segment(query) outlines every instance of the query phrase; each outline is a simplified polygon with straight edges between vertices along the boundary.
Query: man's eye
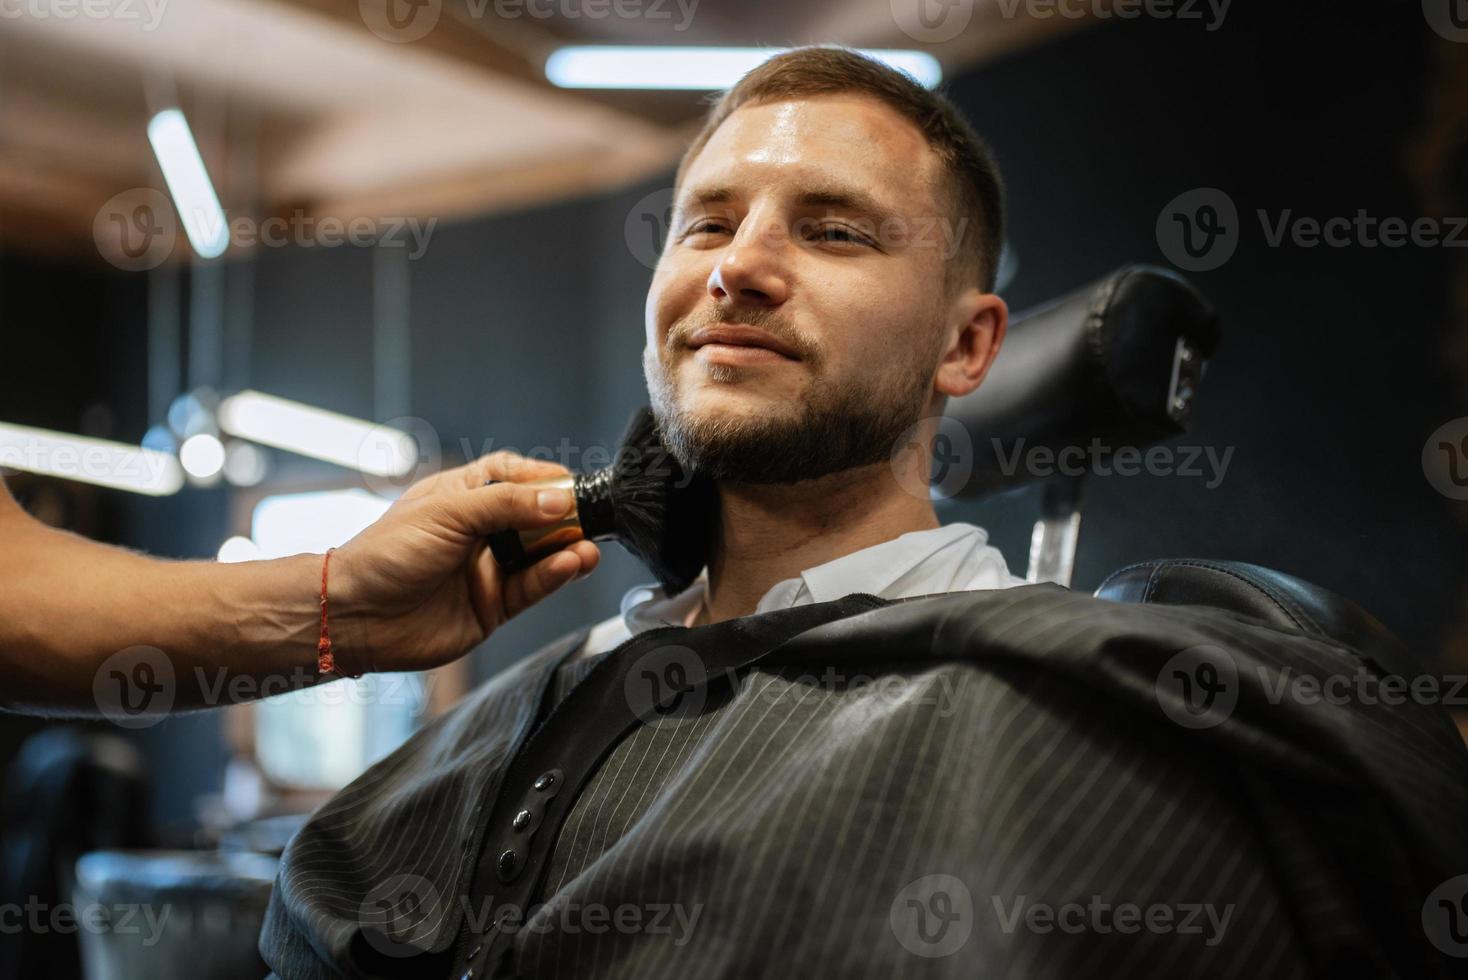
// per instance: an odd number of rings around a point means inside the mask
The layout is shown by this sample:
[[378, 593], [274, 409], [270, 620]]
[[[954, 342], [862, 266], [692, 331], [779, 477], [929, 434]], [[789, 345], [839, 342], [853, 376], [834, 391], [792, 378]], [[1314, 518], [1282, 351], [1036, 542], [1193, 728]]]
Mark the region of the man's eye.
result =
[[710, 219], [702, 219], [690, 225], [684, 232], [684, 238], [696, 234], [718, 233], [728, 231], [727, 226], [721, 222]]
[[831, 225], [822, 227], [816, 230], [815, 236], [819, 241], [848, 243], [867, 246], [874, 245], [870, 239], [849, 227], [837, 225]]

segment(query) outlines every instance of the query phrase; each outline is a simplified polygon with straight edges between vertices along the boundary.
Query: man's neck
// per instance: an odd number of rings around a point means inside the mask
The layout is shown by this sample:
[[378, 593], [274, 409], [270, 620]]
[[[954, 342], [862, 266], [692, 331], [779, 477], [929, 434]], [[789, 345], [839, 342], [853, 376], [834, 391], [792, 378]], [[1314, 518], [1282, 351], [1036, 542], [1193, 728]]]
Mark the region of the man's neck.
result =
[[918, 498], [901, 486], [885, 462], [794, 484], [780, 485], [720, 484], [720, 530], [709, 566], [708, 600], [694, 622], [695, 626], [752, 614], [763, 595], [778, 582], [798, 576], [802, 571], [907, 533], [940, 526], [929, 498]]

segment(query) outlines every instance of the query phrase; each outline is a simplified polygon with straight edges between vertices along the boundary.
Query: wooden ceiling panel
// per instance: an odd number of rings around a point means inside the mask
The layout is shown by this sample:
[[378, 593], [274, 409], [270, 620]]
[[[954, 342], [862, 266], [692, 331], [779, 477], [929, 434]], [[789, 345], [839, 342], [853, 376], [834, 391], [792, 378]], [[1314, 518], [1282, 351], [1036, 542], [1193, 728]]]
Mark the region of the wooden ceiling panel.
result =
[[[675, 162], [707, 99], [703, 92], [584, 92], [555, 89], [542, 78], [544, 58], [563, 43], [787, 44], [821, 42], [873, 47], [916, 46], [896, 27], [891, 0], [812, 4], [730, 0], [425, 0], [416, 7], [399, 0], [129, 0], [136, 17], [9, 17], [0, 19], [0, 240], [8, 248], [68, 241], [96, 256], [90, 232], [99, 207], [119, 191], [162, 184], [146, 138], [146, 121], [159, 107], [182, 106], [229, 213], [277, 214], [296, 207], [316, 216], [451, 217], [583, 193], [642, 178]], [[998, 0], [974, 0], [970, 26], [956, 37], [928, 47], [950, 69], [1074, 26], [1062, 17], [1039, 21], [998, 16]], [[432, 23], [411, 41], [373, 21], [372, 6], [392, 3], [397, 14], [427, 10]]]

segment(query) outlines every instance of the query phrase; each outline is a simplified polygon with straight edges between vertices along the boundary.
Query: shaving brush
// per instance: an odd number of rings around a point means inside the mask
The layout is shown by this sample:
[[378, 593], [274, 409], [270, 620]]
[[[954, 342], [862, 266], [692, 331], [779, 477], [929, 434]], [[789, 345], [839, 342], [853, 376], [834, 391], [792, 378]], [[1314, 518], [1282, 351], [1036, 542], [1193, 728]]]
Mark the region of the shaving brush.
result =
[[576, 502], [569, 516], [551, 526], [523, 531], [509, 530], [490, 535], [487, 542], [498, 564], [508, 572], [516, 571], [578, 540], [616, 540], [645, 563], [670, 595], [685, 589], [706, 565], [718, 498], [710, 481], [685, 471], [662, 442], [652, 411], [645, 406], [632, 417], [612, 466], [593, 472], [527, 481], [525, 485], [570, 489]]

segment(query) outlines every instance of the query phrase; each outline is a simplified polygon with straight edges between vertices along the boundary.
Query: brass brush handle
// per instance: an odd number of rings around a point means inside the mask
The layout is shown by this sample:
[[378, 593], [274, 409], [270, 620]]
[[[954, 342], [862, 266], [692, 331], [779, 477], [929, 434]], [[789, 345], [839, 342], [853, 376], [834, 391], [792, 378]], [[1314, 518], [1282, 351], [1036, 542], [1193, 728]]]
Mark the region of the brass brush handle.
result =
[[[508, 529], [488, 536], [489, 546], [498, 564], [508, 572], [514, 572], [530, 566], [543, 557], [586, 537], [581, 524], [574, 474], [527, 481], [518, 484], [531, 487], [564, 489], [572, 492], [573, 506], [569, 513], [557, 523], [543, 527], [524, 530]], [[490, 480], [486, 485], [502, 482]]]

